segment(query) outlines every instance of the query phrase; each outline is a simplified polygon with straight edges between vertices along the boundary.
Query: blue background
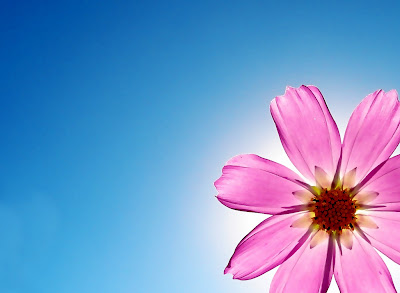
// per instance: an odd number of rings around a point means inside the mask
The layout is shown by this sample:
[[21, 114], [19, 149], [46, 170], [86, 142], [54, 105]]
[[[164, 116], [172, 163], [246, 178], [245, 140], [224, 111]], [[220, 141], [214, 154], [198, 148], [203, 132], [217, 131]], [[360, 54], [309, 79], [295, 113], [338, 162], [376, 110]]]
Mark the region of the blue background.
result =
[[[242, 153], [254, 153], [291, 166], [283, 151], [268, 109], [269, 103], [276, 95], [283, 94], [286, 85], [315, 84], [321, 89], [339, 126], [343, 130], [354, 107], [369, 93], [379, 88], [387, 90], [400, 87], [400, 28], [399, 7], [392, 2], [344, 1], [287, 2], [283, 1], [165, 1], [2, 1], [0, 12], [0, 135], [0, 292], [50, 292], [267, 292], [273, 273], [245, 282], [232, 280], [222, 272], [238, 241], [264, 217], [230, 210], [218, 203], [213, 183], [220, 175], [223, 164], [232, 156]], [[390, 263], [392, 273], [400, 270]], [[399, 287], [400, 279], [394, 275], [395, 284]]]

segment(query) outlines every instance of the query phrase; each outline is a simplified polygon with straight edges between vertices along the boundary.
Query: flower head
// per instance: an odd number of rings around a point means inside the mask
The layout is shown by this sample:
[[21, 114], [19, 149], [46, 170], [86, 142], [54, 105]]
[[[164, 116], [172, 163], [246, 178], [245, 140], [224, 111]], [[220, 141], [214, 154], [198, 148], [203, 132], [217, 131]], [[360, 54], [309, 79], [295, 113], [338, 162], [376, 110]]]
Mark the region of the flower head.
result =
[[242, 280], [252, 279], [280, 265], [271, 285], [270, 292], [327, 292], [333, 275], [341, 292], [396, 292], [390, 274], [375, 248], [400, 264], [400, 167], [400, 156], [389, 158], [400, 142], [400, 104], [396, 90], [386, 92], [379, 90], [367, 96], [355, 109], [350, 119], [342, 143], [338, 129], [319, 90], [313, 86], [302, 86], [298, 88], [288, 87], [284, 95], [276, 97], [271, 103], [270, 109], [283, 146], [291, 161], [305, 178], [279, 164], [255, 155], [239, 155], [228, 161], [221, 177], [214, 183], [218, 191], [217, 199], [229, 208], [272, 215], [257, 226], [239, 243], [224, 272]]

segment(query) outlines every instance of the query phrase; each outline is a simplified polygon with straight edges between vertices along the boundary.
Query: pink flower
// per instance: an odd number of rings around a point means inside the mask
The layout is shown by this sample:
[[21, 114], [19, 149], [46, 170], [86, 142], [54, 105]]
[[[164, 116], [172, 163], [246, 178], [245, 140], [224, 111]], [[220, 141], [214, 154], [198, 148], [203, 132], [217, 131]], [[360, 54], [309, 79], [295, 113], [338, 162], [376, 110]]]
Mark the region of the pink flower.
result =
[[341, 292], [396, 292], [388, 269], [374, 248], [380, 251], [400, 265], [400, 182], [400, 156], [389, 158], [400, 141], [400, 104], [396, 90], [386, 92], [379, 90], [367, 96], [355, 109], [349, 121], [342, 144], [338, 129], [319, 90], [313, 86], [302, 86], [296, 89], [288, 87], [284, 95], [276, 97], [271, 104], [270, 109], [284, 148], [290, 159], [305, 179], [282, 165], [254, 155], [240, 155], [231, 159], [223, 169], [223, 174], [215, 183], [218, 193], [217, 199], [229, 208], [273, 215], [262, 222], [239, 243], [224, 272], [233, 274], [234, 279], [246, 280], [254, 278], [280, 265], [271, 285], [270, 292], [326, 292], [334, 275]]

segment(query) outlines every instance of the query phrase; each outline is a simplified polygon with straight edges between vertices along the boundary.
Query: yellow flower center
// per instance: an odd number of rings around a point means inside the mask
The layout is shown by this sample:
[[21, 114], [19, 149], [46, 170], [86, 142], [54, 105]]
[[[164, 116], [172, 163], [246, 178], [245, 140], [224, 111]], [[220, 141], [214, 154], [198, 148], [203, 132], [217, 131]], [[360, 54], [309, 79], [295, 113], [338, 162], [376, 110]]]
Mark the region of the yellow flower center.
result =
[[313, 221], [319, 228], [324, 230], [329, 233], [340, 233], [344, 229], [354, 229], [354, 226], [356, 218], [355, 214], [358, 207], [356, 203], [349, 194], [348, 190], [336, 189], [328, 190], [325, 188], [322, 189], [320, 194], [311, 199], [311, 202], [309, 206], [310, 211], [314, 213]]

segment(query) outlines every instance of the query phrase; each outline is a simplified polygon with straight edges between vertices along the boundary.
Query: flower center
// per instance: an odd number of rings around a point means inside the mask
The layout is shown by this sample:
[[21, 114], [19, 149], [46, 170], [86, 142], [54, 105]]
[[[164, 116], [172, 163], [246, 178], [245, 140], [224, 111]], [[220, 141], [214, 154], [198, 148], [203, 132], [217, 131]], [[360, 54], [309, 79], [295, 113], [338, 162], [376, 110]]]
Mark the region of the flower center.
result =
[[348, 190], [337, 189], [329, 190], [324, 188], [319, 195], [317, 195], [311, 200], [310, 211], [314, 212], [315, 216], [313, 219], [314, 224], [318, 225], [320, 229], [323, 229], [329, 233], [335, 232], [340, 234], [343, 229], [354, 229], [354, 224], [356, 219], [355, 214], [358, 207], [349, 194]]

